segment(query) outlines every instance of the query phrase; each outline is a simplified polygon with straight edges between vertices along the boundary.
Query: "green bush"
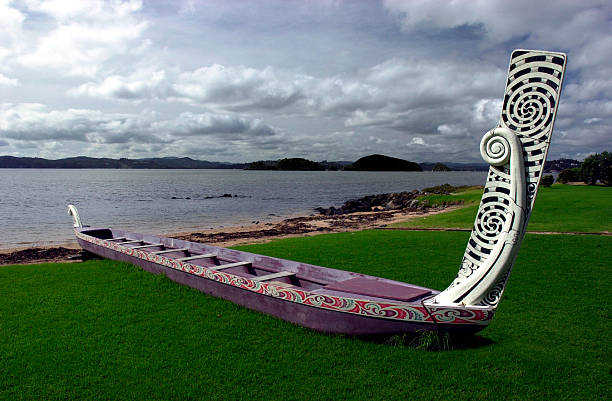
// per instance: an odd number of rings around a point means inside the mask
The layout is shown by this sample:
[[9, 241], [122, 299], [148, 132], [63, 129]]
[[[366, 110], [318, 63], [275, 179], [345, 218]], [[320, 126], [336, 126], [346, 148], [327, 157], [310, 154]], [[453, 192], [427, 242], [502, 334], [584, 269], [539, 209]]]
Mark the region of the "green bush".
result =
[[451, 171], [451, 169], [449, 167], [442, 163], [436, 163], [433, 168], [432, 171], [442, 171], [446, 172], [447, 171]]
[[569, 182], [575, 182], [580, 180], [580, 169], [578, 168], [569, 168], [561, 171], [558, 176], [557, 180], [560, 184], [561, 183], [565, 184]]
[[453, 186], [447, 183], [440, 185], [431, 187], [423, 188], [422, 192], [434, 194], [443, 194], [447, 195], [452, 193], [464, 191], [471, 188], [479, 188], [475, 186], [465, 186], [467, 185], [459, 186]]
[[584, 160], [580, 168], [581, 177], [586, 184], [594, 185], [599, 181], [608, 186], [612, 184], [612, 154], [606, 151], [599, 154], [595, 154], [588, 157]]
[[551, 175], [544, 175], [541, 180], [541, 185], [545, 187], [550, 187], [554, 182], [554, 177]]

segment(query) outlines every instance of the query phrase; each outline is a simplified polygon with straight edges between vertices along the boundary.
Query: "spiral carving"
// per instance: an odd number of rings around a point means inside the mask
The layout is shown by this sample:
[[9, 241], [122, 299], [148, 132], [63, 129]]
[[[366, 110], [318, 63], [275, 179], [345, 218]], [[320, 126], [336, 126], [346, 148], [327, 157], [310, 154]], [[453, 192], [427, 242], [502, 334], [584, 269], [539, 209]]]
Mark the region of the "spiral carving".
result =
[[481, 301], [480, 305], [485, 306], [496, 306], [499, 302], [504, 291], [505, 285], [507, 281], [510, 272], [509, 269], [506, 273], [490, 291]]
[[502, 124], [526, 139], [546, 140], [550, 135], [556, 111], [565, 63], [564, 55], [559, 54], [522, 51], [517, 51], [513, 55], [509, 71], [508, 82], [502, 112]]
[[492, 289], [483, 299], [480, 304], [483, 306], [495, 306], [498, 304], [504, 289], [505, 284], [505, 280], [504, 282], [501, 282]]
[[481, 155], [485, 161], [491, 165], [500, 166], [508, 163], [510, 156], [510, 145], [507, 139], [500, 135], [497, 128], [488, 132], [482, 138], [480, 146]]
[[487, 237], [497, 236], [501, 232], [503, 227], [506, 220], [506, 212], [495, 209], [488, 209], [480, 212], [477, 219], [478, 224], [476, 226], [477, 231], [484, 236]]
[[[507, 110], [508, 119], [507, 123], [514, 126], [517, 131], [524, 135], [529, 135], [532, 133], [540, 132], [546, 125], [550, 115], [553, 110], [549, 94], [539, 92], [534, 90], [527, 92], [515, 92], [511, 94], [507, 106], [511, 110]], [[536, 85], [535, 88], [539, 88], [546, 87], [544, 85]], [[552, 88], [546, 88], [546, 90], [552, 90]]]
[[566, 57], [563, 53], [525, 50], [515, 50], [511, 58], [499, 126], [485, 134], [480, 144], [481, 155], [486, 162], [491, 165], [483, 195], [458, 276], [449, 287], [434, 298], [431, 303], [458, 303], [496, 306], [501, 296], [529, 218], [548, 151], [565, 69]]

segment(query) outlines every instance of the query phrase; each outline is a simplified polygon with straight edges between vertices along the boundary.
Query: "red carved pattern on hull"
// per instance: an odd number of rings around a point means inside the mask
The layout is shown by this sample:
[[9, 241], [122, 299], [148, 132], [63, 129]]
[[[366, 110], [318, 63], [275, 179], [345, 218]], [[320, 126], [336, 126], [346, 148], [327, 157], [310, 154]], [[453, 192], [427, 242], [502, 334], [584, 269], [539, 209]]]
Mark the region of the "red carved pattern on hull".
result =
[[324, 309], [378, 318], [415, 322], [455, 324], [474, 324], [487, 325], [493, 317], [495, 310], [482, 308], [430, 307], [428, 311], [424, 306], [415, 306], [397, 303], [373, 301], [319, 294], [275, 284], [256, 281], [246, 278], [219, 271], [212, 270], [205, 267], [175, 260], [161, 255], [155, 255], [139, 249], [134, 249], [84, 234], [77, 231], [76, 236], [83, 240], [114, 251], [218, 282], [260, 294], [291, 302]]

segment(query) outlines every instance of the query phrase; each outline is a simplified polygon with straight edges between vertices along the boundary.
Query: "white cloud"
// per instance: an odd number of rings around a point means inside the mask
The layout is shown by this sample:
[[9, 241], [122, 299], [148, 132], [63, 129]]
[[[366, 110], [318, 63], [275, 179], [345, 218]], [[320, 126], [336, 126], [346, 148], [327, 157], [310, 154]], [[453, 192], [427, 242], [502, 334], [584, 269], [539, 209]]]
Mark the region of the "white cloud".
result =
[[259, 70], [254, 68], [240, 67], [227, 67], [217, 64], [199, 68], [193, 71], [180, 74], [173, 86], [178, 96], [193, 102], [210, 105], [216, 105], [222, 108], [235, 110], [246, 109], [277, 109], [282, 108], [295, 102], [302, 96], [299, 86], [299, 77], [295, 77], [294, 80], [278, 77], [276, 72], [270, 67]]
[[41, 141], [41, 143], [63, 140], [101, 144], [124, 143], [171, 143], [175, 141], [188, 140], [207, 137], [217, 137], [226, 141], [247, 140], [256, 140], [263, 137], [279, 137], [281, 133], [260, 119], [250, 119], [231, 115], [182, 113], [173, 119], [160, 119], [156, 113], [105, 113], [97, 110], [79, 109], [53, 110], [42, 104], [0, 104], [0, 138], [28, 141]]
[[25, 16], [18, 10], [10, 6], [11, 1], [4, 0], [0, 0], [0, 27], [2, 27], [0, 30], [0, 60], [17, 52], [21, 46], [19, 42], [22, 36], [22, 27]]
[[127, 100], [141, 100], [148, 99], [167, 98], [173, 94], [168, 82], [166, 71], [153, 68], [146, 68], [135, 72], [129, 76], [112, 75], [105, 77], [101, 83], [88, 82], [68, 91], [69, 95], [85, 95], [94, 97], [124, 99]]
[[252, 110], [273, 110], [282, 109], [293, 104], [302, 98], [302, 82], [305, 78], [299, 75], [293, 76], [285, 71], [282, 77], [278, 77], [276, 72], [270, 67], [262, 69], [243, 67], [227, 67], [216, 64], [177, 74], [158, 68], [149, 67], [138, 70], [127, 76], [117, 75], [106, 76], [101, 82], [88, 82], [68, 91], [72, 95], [85, 95], [93, 97], [110, 98], [139, 101], [143, 100], [158, 99], [170, 101], [181, 101], [210, 108], [229, 111]]
[[63, 140], [88, 141], [88, 136], [104, 133], [110, 138], [120, 136], [121, 132], [114, 128], [112, 123], [116, 122], [126, 125], [134, 125], [130, 116], [116, 114], [112, 115], [93, 110], [81, 109], [51, 110], [43, 104], [31, 103], [27, 104], [0, 104], [0, 137], [22, 140]]
[[516, 0], [512, 1], [498, 0], [462, 0], [440, 3], [434, 1], [420, 0], [407, 1], [397, 0], [385, 0], [384, 4], [390, 11], [400, 16], [403, 28], [408, 31], [420, 29], [450, 29], [462, 27], [471, 27], [477, 29], [491, 43], [501, 43], [524, 36], [531, 36], [530, 40], [537, 42], [547, 42], [549, 46], [565, 46], [569, 44], [582, 43], [589, 35], [573, 35], [569, 32], [576, 32], [576, 27], [583, 32], [599, 32], [602, 25], [607, 25], [612, 7], [609, 2], [601, 0], [588, 0], [580, 1], [566, 0], [546, 1]]
[[18, 84], [18, 80], [16, 79], [10, 78], [0, 73], [0, 85], [11, 86], [17, 86]]
[[139, 101], [146, 99], [179, 100], [217, 110], [250, 112], [264, 110], [282, 114], [323, 115], [345, 118], [345, 126], [398, 125], [398, 116], [404, 115], [412, 110], [422, 115], [420, 109], [439, 110], [457, 104], [466, 105], [465, 113], [473, 113], [467, 110], [472, 103], [480, 101], [476, 111], [481, 113], [477, 118], [489, 120], [483, 113], [499, 103], [480, 100], [485, 96], [502, 93], [505, 73], [495, 66], [469, 63], [442, 64], [435, 60], [400, 59], [394, 58], [364, 70], [356, 76], [351, 75], [322, 78], [276, 70], [269, 67], [262, 69], [243, 67], [226, 67], [217, 64], [178, 74], [169, 74], [162, 70], [147, 68], [127, 76], [111, 75], [98, 83], [90, 82], [70, 91], [71, 94]]
[[189, 112], [183, 112], [176, 119], [162, 121], [154, 124], [155, 131], [168, 132], [175, 136], [184, 137], [216, 135], [226, 139], [246, 139], [264, 136], [270, 136], [275, 134], [276, 130], [263, 122], [261, 119], [249, 119], [237, 116], [213, 114], [208, 113], [204, 114], [197, 114]]
[[101, 0], [75, 1], [69, 0], [24, 0], [30, 10], [35, 10], [52, 16], [60, 22], [71, 21], [77, 19], [99, 21], [103, 20], [110, 21], [127, 16], [142, 9], [142, 0], [113, 0], [109, 1]]
[[49, 2], [31, 1], [27, 3], [30, 11], [43, 13], [55, 19], [57, 27], [38, 38], [36, 48], [23, 53], [18, 59], [21, 64], [30, 68], [52, 68], [63, 74], [86, 76], [93, 76], [100, 70], [105, 62], [116, 56], [128, 54], [133, 47], [140, 45], [139, 39], [149, 25], [137, 13], [143, 5], [138, 1], [123, 1], [106, 2], [101, 0], [92, 2], [54, 1]]
[[325, 80], [320, 84], [315, 86], [312, 96], [318, 96], [319, 107], [324, 111], [346, 113], [351, 115], [346, 125], [392, 125], [397, 116], [423, 109], [438, 110], [457, 104], [470, 104], [484, 96], [490, 96], [502, 93], [505, 73], [493, 65], [471, 63], [467, 62], [441, 63], [437, 60], [409, 59], [394, 58], [374, 66], [351, 80], [341, 79]]
[[498, 122], [501, 114], [501, 108], [503, 103], [501, 99], [481, 99], [475, 102], [473, 107], [473, 111], [472, 118], [474, 122], [488, 125], [493, 126]]
[[421, 145], [425, 145], [425, 142], [423, 138], [421, 137], [416, 137], [412, 138], [411, 144]]

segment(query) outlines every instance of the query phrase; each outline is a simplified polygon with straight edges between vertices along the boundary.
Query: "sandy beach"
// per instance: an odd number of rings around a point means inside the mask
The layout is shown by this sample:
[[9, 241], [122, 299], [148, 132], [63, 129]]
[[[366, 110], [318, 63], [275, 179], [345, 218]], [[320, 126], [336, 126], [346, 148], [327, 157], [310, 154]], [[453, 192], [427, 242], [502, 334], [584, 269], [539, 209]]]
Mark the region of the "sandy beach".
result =
[[[242, 244], [262, 243], [282, 238], [315, 235], [327, 233], [354, 231], [384, 227], [393, 223], [451, 210], [460, 206], [448, 206], [444, 207], [420, 209], [416, 210], [395, 210], [349, 213], [331, 216], [321, 215], [301, 216], [242, 226], [163, 234], [165, 236], [196, 242], [213, 244], [226, 247]], [[76, 242], [52, 246], [37, 246], [18, 248], [0, 249], [0, 265], [17, 264], [28, 264], [52, 262], [69, 262], [80, 261], [80, 248]]]

